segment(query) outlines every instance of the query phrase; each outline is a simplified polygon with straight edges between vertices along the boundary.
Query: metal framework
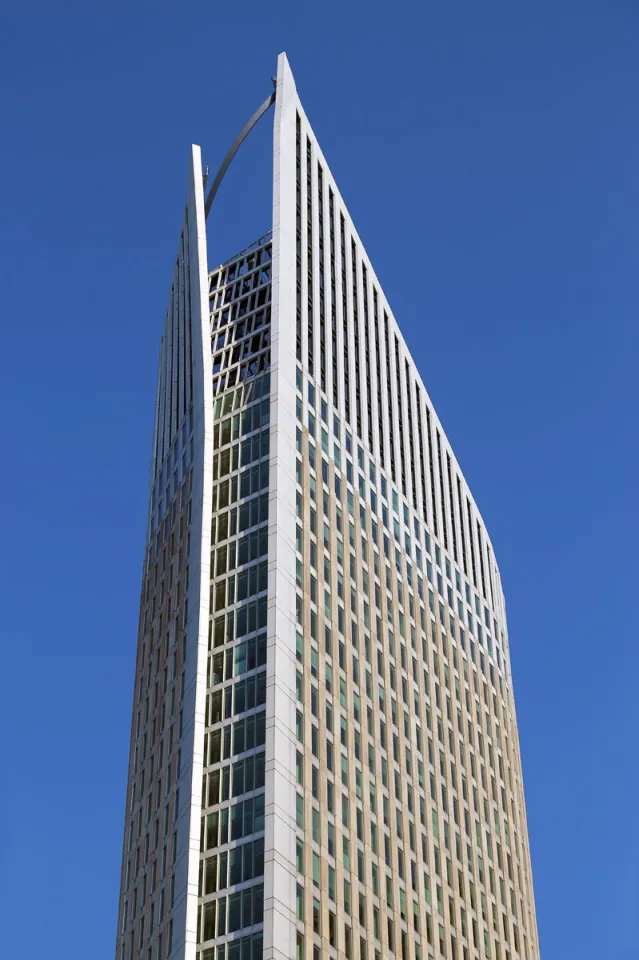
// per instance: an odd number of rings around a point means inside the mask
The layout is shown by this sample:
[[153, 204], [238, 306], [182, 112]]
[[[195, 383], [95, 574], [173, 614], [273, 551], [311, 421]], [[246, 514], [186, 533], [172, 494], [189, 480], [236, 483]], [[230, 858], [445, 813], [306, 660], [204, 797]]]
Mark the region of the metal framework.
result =
[[275, 90], [259, 107], [250, 118], [230, 148], [222, 163], [214, 180], [205, 202], [205, 215], [207, 217], [224, 176], [228, 168], [239, 148], [253, 128], [262, 116], [275, 101]]

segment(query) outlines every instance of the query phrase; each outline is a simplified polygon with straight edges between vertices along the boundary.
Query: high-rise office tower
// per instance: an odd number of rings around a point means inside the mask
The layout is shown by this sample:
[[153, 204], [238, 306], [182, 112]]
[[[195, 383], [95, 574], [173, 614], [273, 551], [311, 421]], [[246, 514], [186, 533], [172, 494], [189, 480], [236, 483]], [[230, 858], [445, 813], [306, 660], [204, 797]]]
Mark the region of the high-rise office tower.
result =
[[147, 539], [141, 600], [117, 947], [117, 960], [387, 960], [466, 959], [537, 960], [538, 943], [503, 594], [493, 550], [482, 519], [299, 100], [285, 55], [281, 55], [274, 91], [242, 133], [274, 104], [272, 231], [214, 270], [207, 265], [206, 217], [221, 176], [207, 191], [198, 148], [193, 146], [187, 198], [161, 345]]

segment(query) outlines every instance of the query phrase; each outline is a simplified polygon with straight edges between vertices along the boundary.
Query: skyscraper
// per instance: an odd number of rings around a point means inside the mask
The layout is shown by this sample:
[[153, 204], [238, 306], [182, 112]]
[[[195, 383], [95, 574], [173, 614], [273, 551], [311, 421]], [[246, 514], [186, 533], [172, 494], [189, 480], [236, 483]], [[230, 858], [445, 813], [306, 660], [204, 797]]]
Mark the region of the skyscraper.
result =
[[[147, 540], [142, 587], [116, 957], [120, 960], [286, 960], [293, 958], [537, 960], [539, 954], [503, 592], [488, 533], [300, 102], [287, 59], [280, 55], [275, 90], [246, 126], [207, 194], [198, 146], [192, 148], [187, 197], [160, 352]], [[214, 270], [207, 265], [206, 218], [221, 177], [244, 134], [274, 104], [272, 231]]]

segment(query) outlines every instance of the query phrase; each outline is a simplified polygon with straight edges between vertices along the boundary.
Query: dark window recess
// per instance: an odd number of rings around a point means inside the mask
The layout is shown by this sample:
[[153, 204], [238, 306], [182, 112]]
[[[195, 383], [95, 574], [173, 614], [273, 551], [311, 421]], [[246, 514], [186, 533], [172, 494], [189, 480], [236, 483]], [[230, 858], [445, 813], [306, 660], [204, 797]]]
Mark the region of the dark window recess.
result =
[[345, 223], [343, 215], [340, 213], [340, 233], [341, 253], [340, 262], [341, 274], [342, 308], [343, 347], [344, 357], [344, 407], [346, 420], [350, 425], [351, 421], [350, 390], [349, 334], [348, 315], [346, 281], [347, 283], [346, 262]]
[[296, 117], [296, 359], [301, 362], [302, 358], [302, 282], [301, 219], [301, 125], [299, 113]]
[[306, 137], [306, 186], [307, 208], [307, 334], [308, 338], [307, 349], [308, 371], [310, 376], [314, 378], [314, 318], [313, 314], [314, 308], [313, 294], [314, 288], [313, 259], [313, 202], [312, 179], [312, 147], [310, 138]]
[[442, 517], [443, 541], [445, 550], [448, 550], [448, 539], [446, 517], [446, 502], [444, 488], [444, 478], [441, 451], [441, 440], [439, 432], [436, 430], [437, 457], [440, 486]]
[[388, 410], [389, 430], [390, 464], [392, 481], [396, 483], [396, 469], [395, 456], [394, 433], [394, 417], [393, 396], [391, 382], [391, 360], [389, 336], [389, 323], [386, 311], [385, 310], [383, 315], [384, 321], [385, 359]]
[[492, 573], [492, 562], [490, 546], [487, 544], [488, 570], [489, 582], [491, 598], [491, 602], [494, 603], [495, 598], [493, 586]]
[[234, 763], [232, 767], [232, 785], [231, 796], [234, 798], [243, 794], [259, 789], [264, 786], [264, 766], [265, 756], [263, 751], [252, 756], [247, 757]]
[[234, 756], [264, 745], [265, 741], [265, 712], [263, 710], [255, 714], [247, 716], [237, 721], [233, 725], [233, 754]]
[[473, 585], [477, 588], [477, 580], [476, 565], [474, 543], [473, 524], [471, 504], [469, 498], [466, 498], [467, 513], [469, 528], [469, 540], [471, 555], [471, 561], [473, 580]]
[[319, 162], [317, 166], [318, 188], [318, 235], [319, 257], [319, 291], [320, 353], [320, 384], [322, 392], [326, 393], [326, 341], [325, 318], [325, 295], [324, 272], [325, 253], [324, 246], [324, 210], [323, 187], [323, 171]]
[[436, 538], [439, 538], [438, 525], [437, 501], [435, 489], [435, 478], [434, 463], [430, 409], [427, 404], [426, 409], [426, 418], [427, 436], [429, 456], [429, 467], [430, 483], [433, 518], [433, 531]]
[[420, 472], [422, 500], [422, 519], [424, 524], [428, 525], [427, 499], [425, 475], [425, 461], [423, 439], [423, 429], [421, 409], [422, 406], [419, 385], [415, 383], [416, 395], [417, 419], [418, 434]]
[[412, 404], [412, 394], [410, 370], [409, 360], [405, 360], [406, 393], [407, 397], [408, 426], [409, 434], [409, 443], [412, 495], [414, 508], [417, 508], [415, 461], [413, 429]]
[[337, 408], [339, 400], [338, 369], [337, 352], [338, 354], [337, 339], [336, 290], [335, 233], [334, 210], [334, 196], [332, 190], [329, 186], [329, 220], [330, 254], [331, 300], [331, 345], [333, 405]]
[[401, 470], [401, 482], [402, 492], [405, 498], [407, 496], [406, 485], [406, 472], [404, 442], [404, 431], [403, 427], [404, 421], [401, 384], [401, 368], [399, 350], [399, 343], [397, 335], [394, 335], [395, 365], [396, 385], [398, 405], [399, 427], [400, 464]]
[[374, 339], [375, 349], [375, 357], [377, 381], [377, 416], [379, 456], [381, 469], [385, 471], [385, 447], [384, 424], [382, 398], [381, 375], [380, 343], [379, 336], [378, 297], [377, 290], [373, 288]]
[[361, 403], [360, 362], [359, 335], [358, 292], [357, 263], [357, 253], [355, 241], [351, 240], [351, 272], [354, 346], [355, 383], [356, 419], [356, 429], [358, 438], [362, 440]]
[[462, 551], [463, 570], [465, 576], [468, 576], [467, 556], [466, 545], [466, 538], [464, 516], [463, 501], [460, 478], [457, 474], [456, 479], [458, 509], [460, 521], [460, 528]]
[[480, 568], [482, 589], [482, 593], [485, 599], [487, 598], [483, 550], [482, 534], [480, 522], [477, 520], [477, 531], [478, 545], [480, 564]]
[[453, 553], [454, 561], [458, 564], [458, 550], [456, 528], [454, 505], [452, 480], [451, 461], [449, 453], [446, 453], [447, 467], [448, 490], [449, 496], [449, 512], [452, 536], [453, 544]]
[[205, 725], [209, 726], [217, 724], [230, 717], [265, 704], [266, 690], [266, 671], [261, 672], [243, 679], [237, 682], [215, 690], [208, 694], [206, 708]]
[[370, 352], [369, 316], [368, 293], [368, 285], [367, 270], [365, 265], [362, 261], [363, 308], [364, 313], [365, 366], [366, 380], [366, 396], [367, 410], [368, 444], [370, 451], [374, 452], [373, 431], [372, 396]]

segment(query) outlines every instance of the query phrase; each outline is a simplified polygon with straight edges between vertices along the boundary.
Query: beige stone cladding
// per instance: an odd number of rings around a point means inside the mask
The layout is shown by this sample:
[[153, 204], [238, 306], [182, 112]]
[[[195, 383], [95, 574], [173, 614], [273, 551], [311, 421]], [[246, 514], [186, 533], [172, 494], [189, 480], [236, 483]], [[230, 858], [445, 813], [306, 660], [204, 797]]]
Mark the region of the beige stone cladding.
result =
[[[449, 603], [446, 574], [435, 560], [440, 548], [422, 549], [423, 569], [416, 564], [414, 534], [400, 522], [401, 542], [395, 537], [333, 462], [322, 453], [320, 435], [333, 432], [298, 393], [298, 409], [304, 411], [298, 425], [298, 582], [299, 612], [298, 683], [298, 929], [307, 957], [315, 944], [323, 955], [366, 958], [447, 956], [461, 960], [475, 955], [536, 957], [537, 945], [527, 908], [531, 885], [522, 802], [520, 765], [512, 695], [508, 680], [490, 668], [478, 644]], [[309, 464], [309, 417], [314, 428], [314, 471]]]

